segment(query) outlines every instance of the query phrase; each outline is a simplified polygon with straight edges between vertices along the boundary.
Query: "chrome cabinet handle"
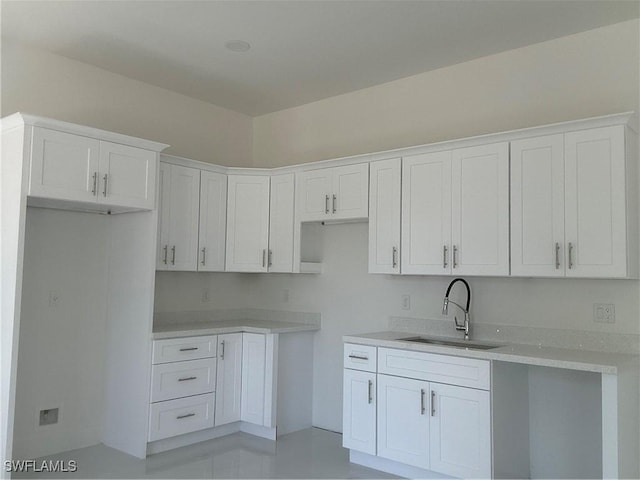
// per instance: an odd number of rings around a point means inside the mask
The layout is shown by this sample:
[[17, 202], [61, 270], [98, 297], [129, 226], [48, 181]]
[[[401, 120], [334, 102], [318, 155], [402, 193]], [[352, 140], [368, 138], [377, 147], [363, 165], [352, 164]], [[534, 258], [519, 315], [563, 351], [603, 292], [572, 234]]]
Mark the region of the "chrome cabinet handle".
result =
[[266, 267], [266, 249], [263, 249], [262, 252], [262, 266], [263, 268]]
[[558, 242], [556, 242], [555, 245], [555, 268], [558, 269], [560, 268], [560, 261], [559, 256], [560, 246]]
[[188, 413], [190, 414], [181, 415], [176, 417], [176, 419], [182, 419], [195, 416], [195, 413]]
[[108, 174], [105, 174], [103, 178], [104, 182], [103, 196], [106, 197], [107, 195], [107, 190]]
[[221, 352], [220, 359], [223, 360], [224, 360], [225, 348], [225, 342], [223, 339], [221, 342]]
[[204, 266], [206, 263], [206, 247], [203, 247], [201, 251], [202, 251], [202, 259], [201, 264]]
[[457, 268], [458, 264], [458, 247], [454, 245], [453, 248], [453, 267], [454, 269]]
[[448, 266], [448, 248], [445, 244], [443, 247], [443, 269], [446, 269]]
[[337, 210], [337, 196], [334, 194], [332, 198], [332, 213], [334, 213], [335, 214]]
[[168, 259], [168, 245], [165, 245], [163, 248], [164, 251], [163, 262], [166, 266]]
[[436, 392], [433, 390], [431, 390], [431, 416], [435, 416], [436, 412], [435, 401]]
[[392, 249], [392, 268], [396, 268], [398, 264], [397, 257], [398, 248], [394, 246]]
[[570, 241], [568, 244], [568, 268], [571, 269], [573, 268], [573, 245]]
[[199, 347], [188, 347], [184, 348], [180, 348], [179, 351], [183, 352], [186, 351], [194, 351], [199, 349]]
[[271, 267], [272, 265], [272, 259], [273, 253], [271, 249], [269, 249], [268, 252], [268, 258], [267, 263], [268, 267]]
[[373, 400], [372, 392], [372, 388], [373, 384], [372, 380], [369, 380], [368, 383], [368, 404], [371, 404]]
[[325, 195], [325, 214], [328, 214], [329, 212], [329, 195]]
[[194, 380], [198, 378], [195, 376], [190, 376], [192, 377], [188, 377], [180, 378], [178, 380], [179, 382], [188, 381]]
[[94, 172], [93, 177], [93, 182], [92, 193], [95, 197], [97, 194], [97, 182], [98, 172]]
[[176, 247], [175, 245], [171, 247], [172, 253], [172, 259], [171, 264], [174, 265], [175, 265], [176, 253]]
[[425, 390], [423, 389], [422, 388], [420, 392], [421, 396], [421, 415], [424, 415], [426, 410], [425, 403]]
[[368, 361], [368, 357], [364, 356], [362, 356], [350, 354], [348, 357], [352, 359], [355, 359]]

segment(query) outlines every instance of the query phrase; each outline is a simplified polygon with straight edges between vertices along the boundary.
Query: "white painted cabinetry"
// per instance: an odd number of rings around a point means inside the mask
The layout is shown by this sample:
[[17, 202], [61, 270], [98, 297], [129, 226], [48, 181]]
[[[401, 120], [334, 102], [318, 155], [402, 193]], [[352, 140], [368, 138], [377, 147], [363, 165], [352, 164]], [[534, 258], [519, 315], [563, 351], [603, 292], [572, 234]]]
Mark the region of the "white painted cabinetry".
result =
[[616, 126], [523, 139], [511, 143], [511, 224], [512, 274], [521, 276], [568, 277], [593, 277], [616, 278], [632, 277], [636, 274], [629, 254], [633, 228], [627, 226], [628, 210], [634, 204], [629, 190], [636, 187], [628, 183], [624, 126]]
[[151, 210], [155, 205], [157, 157], [156, 152], [145, 149], [34, 126], [33, 131], [29, 185], [29, 196], [36, 198], [104, 205], [106, 207], [124, 207], [128, 209]]
[[264, 425], [265, 407], [265, 380], [267, 360], [266, 357], [266, 340], [265, 335], [248, 333], [243, 333], [242, 342], [242, 378], [241, 401], [241, 420], [260, 425]]
[[228, 334], [218, 335], [218, 346], [216, 390], [218, 396], [215, 407], [215, 425], [217, 426], [241, 420], [242, 361], [242, 333], [232, 333]]
[[401, 211], [401, 158], [378, 161], [370, 163], [369, 212], [369, 273], [385, 273], [389, 274], [400, 273], [400, 243]]
[[369, 163], [360, 164], [305, 171], [301, 172], [298, 176], [298, 197], [297, 206], [299, 210], [298, 217], [301, 222], [356, 219], [367, 219], [368, 213]]
[[200, 197], [199, 220], [199, 237], [198, 246], [199, 252], [198, 271], [224, 271], [225, 260], [227, 198], [227, 175], [203, 170], [200, 174]]
[[184, 270], [193, 271], [197, 270], [198, 252], [198, 238], [200, 175], [200, 170], [161, 162], [160, 167], [160, 208], [158, 231], [158, 246], [156, 266], [157, 270]]
[[294, 191], [294, 174], [271, 175], [270, 182], [270, 202], [268, 268], [268, 272], [293, 272], [294, 209], [295, 196]]

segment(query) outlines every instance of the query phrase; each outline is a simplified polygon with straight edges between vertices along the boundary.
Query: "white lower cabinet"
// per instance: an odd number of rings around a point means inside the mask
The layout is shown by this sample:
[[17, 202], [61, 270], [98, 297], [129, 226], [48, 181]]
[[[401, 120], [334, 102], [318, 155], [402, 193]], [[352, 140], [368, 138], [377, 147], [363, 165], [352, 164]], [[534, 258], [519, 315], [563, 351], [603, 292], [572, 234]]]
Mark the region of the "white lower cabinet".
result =
[[372, 455], [376, 455], [376, 374], [364, 371], [345, 369], [343, 381], [343, 447], [360, 451]]
[[214, 414], [215, 392], [206, 394], [186, 397], [151, 404], [150, 411], [149, 434], [149, 441], [154, 441], [207, 428], [214, 427]]
[[[347, 353], [360, 349], [375, 349], [375, 347], [345, 344], [344, 394], [343, 413], [343, 447], [390, 460], [405, 465], [460, 478], [490, 478], [492, 474], [492, 453], [490, 391], [490, 365], [488, 361], [452, 356], [385, 348], [377, 348], [377, 372], [354, 370]], [[380, 464], [363, 464], [381, 469]], [[473, 385], [479, 388], [472, 388], [459, 384]]]
[[242, 376], [242, 333], [232, 333], [218, 336], [218, 344], [217, 349], [218, 353], [216, 389], [218, 392], [218, 396], [215, 408], [215, 425], [217, 426], [239, 421], [241, 418], [241, 398]]
[[242, 381], [241, 404], [241, 420], [260, 425], [264, 425], [265, 400], [266, 346], [265, 335], [260, 334], [243, 333], [242, 344]]

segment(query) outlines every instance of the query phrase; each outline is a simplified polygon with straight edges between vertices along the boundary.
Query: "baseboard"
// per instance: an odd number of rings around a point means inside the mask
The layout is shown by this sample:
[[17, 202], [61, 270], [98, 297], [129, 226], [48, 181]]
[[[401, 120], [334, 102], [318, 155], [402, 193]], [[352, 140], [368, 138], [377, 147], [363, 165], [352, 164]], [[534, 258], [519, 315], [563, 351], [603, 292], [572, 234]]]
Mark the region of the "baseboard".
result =
[[182, 447], [228, 435], [241, 431], [241, 422], [235, 422], [229, 424], [168, 438], [151, 442], [147, 444], [147, 455], [150, 455]]
[[353, 463], [395, 475], [405, 478], [434, 479], [441, 479], [456, 478], [450, 476], [416, 467], [380, 457], [360, 452], [354, 450], [350, 450], [349, 458], [351, 463]]

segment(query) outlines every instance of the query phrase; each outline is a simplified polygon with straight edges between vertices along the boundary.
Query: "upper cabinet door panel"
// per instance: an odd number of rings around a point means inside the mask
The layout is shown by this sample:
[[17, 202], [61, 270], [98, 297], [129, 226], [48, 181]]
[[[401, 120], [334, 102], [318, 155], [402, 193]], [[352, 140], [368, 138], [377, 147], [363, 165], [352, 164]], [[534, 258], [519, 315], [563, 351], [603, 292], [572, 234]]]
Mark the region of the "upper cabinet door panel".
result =
[[129, 146], [102, 141], [100, 145], [100, 156], [98, 202], [110, 205], [133, 207], [152, 210], [155, 205], [155, 193], [157, 156], [155, 152]]
[[559, 134], [515, 141], [511, 143], [511, 275], [532, 276], [564, 276], [564, 135]]
[[307, 171], [303, 172], [298, 175], [298, 198], [297, 207], [300, 209], [298, 214], [301, 221], [307, 221], [324, 220], [331, 212], [332, 178], [331, 169], [320, 169], [322, 170]]
[[368, 218], [369, 179], [368, 175], [369, 171], [369, 163], [333, 168], [333, 192], [331, 200], [331, 219], [345, 219]]
[[174, 270], [197, 271], [197, 265], [199, 199], [200, 171], [197, 169], [171, 165], [169, 213], [169, 228], [168, 259], [169, 269]]
[[451, 150], [407, 157], [403, 158], [402, 188], [402, 274], [451, 274], [451, 232]]
[[505, 142], [454, 150], [452, 156], [452, 262], [453, 274], [482, 275], [509, 275], [509, 145]]
[[567, 276], [584, 277], [623, 277], [627, 275], [625, 157], [624, 126], [616, 126], [568, 133], [565, 137], [566, 238]]
[[385, 160], [370, 163], [369, 212], [369, 273], [385, 273], [389, 274], [400, 273], [400, 241], [401, 209], [401, 158]]
[[201, 171], [200, 202], [199, 231], [199, 250], [198, 271], [224, 271], [226, 234], [227, 190], [227, 179], [226, 175], [213, 172]]
[[244, 272], [266, 272], [269, 234], [269, 191], [270, 177], [258, 175], [229, 175], [228, 180], [227, 250], [226, 255], [226, 270]]
[[294, 209], [294, 173], [271, 176], [270, 203], [269, 251], [268, 260], [268, 267], [270, 272], [293, 272], [293, 266]]
[[98, 190], [98, 177], [100, 142], [97, 140], [38, 127], [34, 127], [33, 132], [30, 175], [30, 182], [29, 195], [37, 197], [54, 198], [73, 201], [96, 202]]
[[169, 266], [169, 225], [170, 199], [171, 187], [170, 183], [171, 173], [171, 165], [160, 161], [158, 177], [159, 198], [158, 211], [158, 242], [156, 256], [156, 270], [168, 270]]

